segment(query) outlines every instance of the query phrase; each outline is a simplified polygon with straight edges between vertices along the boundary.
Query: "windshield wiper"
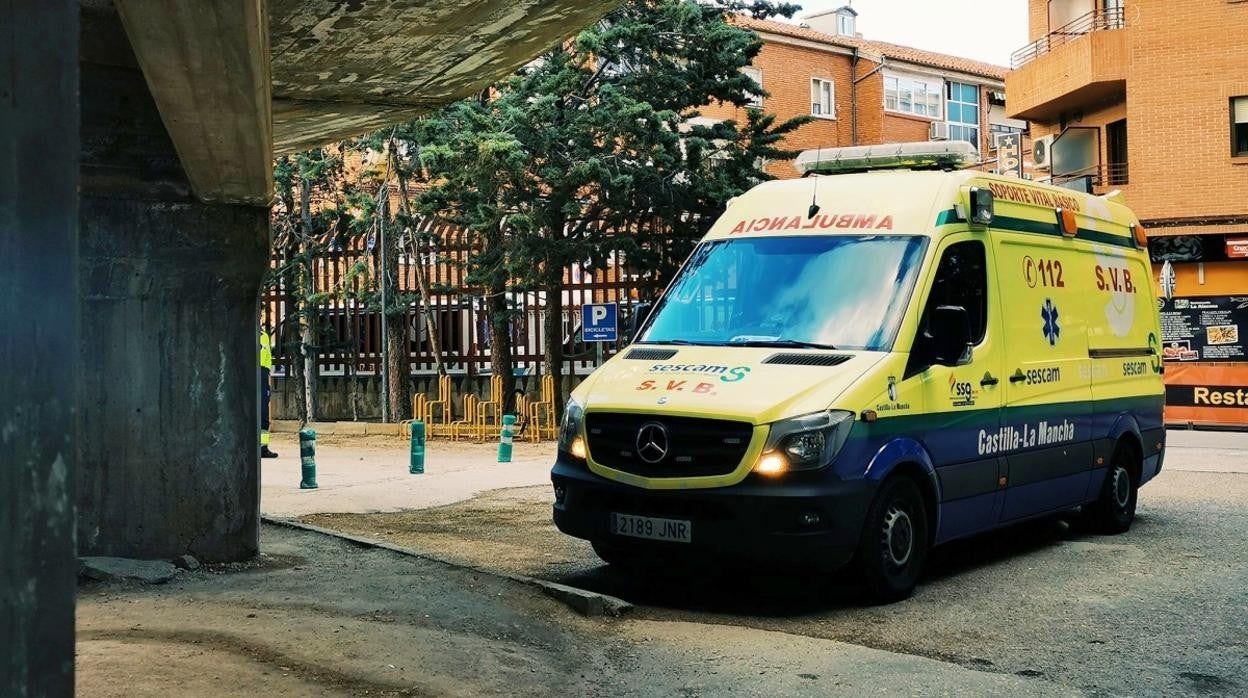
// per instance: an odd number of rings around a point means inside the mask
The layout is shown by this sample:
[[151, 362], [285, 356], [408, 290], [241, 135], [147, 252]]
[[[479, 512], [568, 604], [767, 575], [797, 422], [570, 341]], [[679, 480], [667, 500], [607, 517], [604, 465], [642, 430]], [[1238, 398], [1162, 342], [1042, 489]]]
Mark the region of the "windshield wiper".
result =
[[790, 339], [776, 339], [774, 340], [747, 340], [731, 342], [726, 346], [755, 347], [788, 348], [799, 348], [829, 350], [835, 350], [838, 348], [830, 344], [813, 343]]
[[660, 345], [695, 346], [725, 346], [721, 342], [706, 342], [675, 339], [671, 340], [650, 340], [635, 342], [635, 344]]

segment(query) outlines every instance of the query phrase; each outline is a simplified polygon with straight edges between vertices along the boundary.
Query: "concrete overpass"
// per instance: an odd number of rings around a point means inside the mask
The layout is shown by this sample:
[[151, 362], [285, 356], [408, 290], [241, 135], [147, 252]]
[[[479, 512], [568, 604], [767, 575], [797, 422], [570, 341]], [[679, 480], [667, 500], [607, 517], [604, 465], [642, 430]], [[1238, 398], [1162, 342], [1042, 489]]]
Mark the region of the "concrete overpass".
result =
[[78, 553], [167, 559], [187, 552], [209, 561], [244, 559], [258, 547], [257, 296], [267, 259], [273, 157], [380, 128], [476, 91], [607, 12], [614, 0], [367, 0], [8, 0], [0, 6], [0, 184], [0, 562], [0, 695], [63, 695], [73, 692], [73, 599]]

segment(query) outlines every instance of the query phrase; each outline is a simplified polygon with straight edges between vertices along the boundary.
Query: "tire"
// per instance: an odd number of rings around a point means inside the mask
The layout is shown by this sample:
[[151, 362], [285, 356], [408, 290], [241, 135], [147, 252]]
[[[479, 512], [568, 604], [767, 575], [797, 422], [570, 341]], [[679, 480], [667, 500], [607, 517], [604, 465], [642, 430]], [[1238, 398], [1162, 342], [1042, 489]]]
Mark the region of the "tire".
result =
[[866, 596], [871, 602], [886, 603], [901, 600], [910, 596], [920, 576], [929, 548], [929, 523], [924, 500], [917, 483], [906, 477], [891, 477], [883, 483], [867, 514], [857, 553], [857, 570]]
[[1139, 485], [1134, 453], [1131, 449], [1119, 446], [1115, 451], [1098, 498], [1088, 509], [1089, 520], [1096, 529], [1107, 534], [1120, 534], [1129, 530], [1134, 519], [1135, 515]]

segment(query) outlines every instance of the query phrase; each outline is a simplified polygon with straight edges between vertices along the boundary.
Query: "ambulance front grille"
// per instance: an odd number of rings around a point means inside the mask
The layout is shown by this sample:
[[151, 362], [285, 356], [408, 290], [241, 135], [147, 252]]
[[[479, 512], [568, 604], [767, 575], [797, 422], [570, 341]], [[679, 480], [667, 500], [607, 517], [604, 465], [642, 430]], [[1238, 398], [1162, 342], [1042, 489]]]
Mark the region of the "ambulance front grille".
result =
[[[586, 429], [590, 456], [596, 462], [613, 469], [645, 477], [690, 477], [724, 475], [736, 470], [748, 449], [753, 432], [753, 426], [745, 422], [697, 418], [607, 413], [591, 413], [586, 416]], [[639, 452], [639, 437], [642, 427], [649, 427], [645, 442], [662, 441], [662, 434], [666, 434], [666, 447], [655, 463], [647, 462]], [[659, 452], [651, 448], [647, 452], [652, 461]], [[650, 425], [658, 425], [662, 430], [656, 430]]]
[[793, 353], [779, 353], [769, 357], [761, 363], [766, 364], [796, 365], [813, 366], [835, 366], [850, 360], [853, 356], [847, 355], [840, 355]]

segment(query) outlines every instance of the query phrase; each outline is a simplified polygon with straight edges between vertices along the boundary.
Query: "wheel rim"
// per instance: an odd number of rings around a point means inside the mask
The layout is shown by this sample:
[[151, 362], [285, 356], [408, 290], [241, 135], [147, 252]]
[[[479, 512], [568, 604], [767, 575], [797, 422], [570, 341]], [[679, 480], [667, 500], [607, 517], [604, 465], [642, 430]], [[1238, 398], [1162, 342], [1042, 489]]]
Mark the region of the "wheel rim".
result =
[[1130, 478], [1126, 470], [1121, 467], [1116, 467], [1113, 474], [1113, 490], [1115, 503], [1119, 509], [1124, 509], [1128, 506], [1130, 499]]
[[883, 531], [883, 543], [888, 561], [895, 567], [902, 567], [907, 564], [912, 555], [914, 543], [914, 530], [910, 515], [899, 503], [895, 503], [889, 509], [885, 517]]

